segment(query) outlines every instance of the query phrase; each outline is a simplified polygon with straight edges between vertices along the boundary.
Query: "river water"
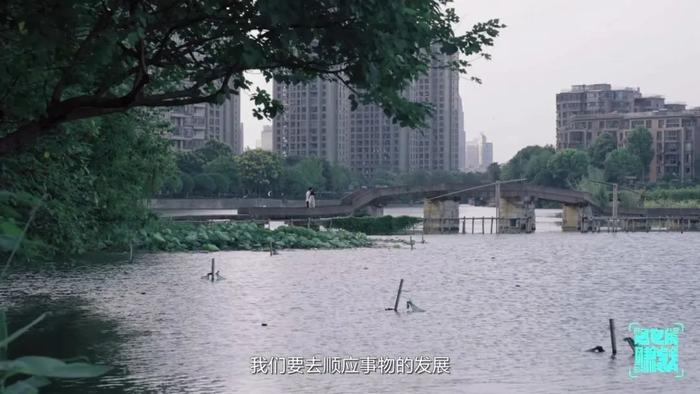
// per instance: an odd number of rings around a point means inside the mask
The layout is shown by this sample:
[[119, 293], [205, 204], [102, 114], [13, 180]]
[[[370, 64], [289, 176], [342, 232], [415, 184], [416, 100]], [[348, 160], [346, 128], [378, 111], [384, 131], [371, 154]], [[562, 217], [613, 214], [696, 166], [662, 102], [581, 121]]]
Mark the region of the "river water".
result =
[[[132, 265], [121, 262], [123, 256], [100, 257], [73, 267], [37, 272], [15, 271], [0, 291], [1, 305], [9, 305], [11, 322], [15, 328], [47, 309], [56, 313], [13, 345], [10, 351], [67, 357], [85, 355], [115, 368], [100, 379], [54, 384], [45, 393], [517, 393], [604, 392], [627, 393], [697, 393], [700, 386], [700, 307], [698, 300], [700, 233], [648, 233], [586, 234], [558, 232], [554, 210], [538, 210], [538, 232], [525, 235], [431, 235], [414, 249], [393, 247], [346, 250], [284, 251], [275, 256], [260, 252], [140, 254]], [[303, 357], [306, 363], [312, 356], [350, 358], [449, 357], [450, 374], [281, 374], [251, 374], [251, 357]], [[669, 327], [680, 321], [686, 329], [679, 337], [679, 365], [686, 374], [681, 378], [663, 374], [629, 377], [632, 350], [622, 340], [633, 321], [645, 326]], [[616, 359], [610, 359], [609, 317], [616, 320], [619, 353]], [[212, 283], [200, 279], [208, 270], [212, 256], [226, 280]], [[399, 313], [383, 310], [393, 306], [400, 277], [405, 279]], [[493, 209], [465, 207], [460, 212], [466, 216], [493, 216]], [[387, 214], [420, 214], [417, 208], [391, 208]], [[404, 312], [407, 298], [424, 310], [421, 314]], [[583, 350], [602, 344], [607, 353], [595, 354]]]

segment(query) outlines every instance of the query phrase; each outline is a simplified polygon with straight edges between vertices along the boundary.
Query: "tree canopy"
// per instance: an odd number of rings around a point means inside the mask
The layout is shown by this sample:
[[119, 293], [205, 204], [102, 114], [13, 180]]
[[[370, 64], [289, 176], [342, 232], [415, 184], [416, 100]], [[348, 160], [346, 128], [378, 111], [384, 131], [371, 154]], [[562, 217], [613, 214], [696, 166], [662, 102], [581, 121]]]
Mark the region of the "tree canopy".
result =
[[[267, 80], [289, 83], [303, 82], [316, 77], [338, 80], [354, 92], [349, 98], [353, 104], [374, 102], [380, 104], [387, 114], [403, 125], [420, 126], [431, 110], [427, 104], [409, 102], [401, 93], [411, 82], [434, 66], [439, 54], [449, 55], [438, 66], [466, 72], [468, 65], [467, 56], [479, 55], [489, 58], [483, 50], [491, 44], [503, 26], [497, 19], [475, 24], [468, 32], [456, 33], [452, 28], [460, 21], [448, 0], [397, 1], [371, 0], [145, 0], [125, 2], [119, 0], [87, 1], [41, 0], [35, 1], [7, 0], [0, 11], [0, 41], [4, 45], [0, 61], [0, 155], [28, 146], [45, 134], [65, 132], [65, 122], [119, 112], [135, 107], [164, 107], [206, 102], [221, 102], [228, 96], [253, 88], [244, 72], [258, 69]], [[257, 89], [250, 94], [255, 105], [254, 114], [260, 118], [274, 116], [282, 108], [267, 91]]]
[[549, 160], [547, 164], [547, 169], [551, 174], [553, 179], [556, 184], [569, 188], [573, 188], [578, 181], [588, 172], [589, 158], [585, 152], [573, 149], [565, 149], [556, 152]]
[[627, 149], [624, 148], [620, 149], [616, 149], [609, 154], [604, 165], [604, 172], [606, 181], [620, 183], [625, 182], [627, 177], [635, 177], [640, 174], [642, 167], [642, 163], [638, 156], [632, 153]]
[[613, 136], [609, 133], [603, 133], [596, 139], [590, 148], [588, 152], [591, 160], [591, 164], [599, 168], [603, 168], [607, 155], [611, 152], [617, 148], [617, 144]]
[[501, 179], [508, 180], [524, 178], [532, 179], [532, 172], [526, 174], [529, 161], [534, 158], [541, 155], [546, 155], [548, 157], [554, 154], [554, 148], [550, 145], [542, 147], [543, 146], [532, 145], [534, 146], [528, 146], [518, 151], [507, 163], [503, 165]]
[[277, 184], [282, 173], [282, 163], [281, 158], [277, 154], [259, 149], [245, 151], [242, 155], [236, 156], [235, 160], [239, 171], [241, 184], [247, 191], [258, 195], [267, 193], [273, 189]]
[[648, 129], [640, 127], [630, 132], [627, 137], [627, 148], [630, 153], [638, 157], [641, 165], [640, 170], [641, 179], [645, 179], [654, 154], [653, 147], [653, 138]]

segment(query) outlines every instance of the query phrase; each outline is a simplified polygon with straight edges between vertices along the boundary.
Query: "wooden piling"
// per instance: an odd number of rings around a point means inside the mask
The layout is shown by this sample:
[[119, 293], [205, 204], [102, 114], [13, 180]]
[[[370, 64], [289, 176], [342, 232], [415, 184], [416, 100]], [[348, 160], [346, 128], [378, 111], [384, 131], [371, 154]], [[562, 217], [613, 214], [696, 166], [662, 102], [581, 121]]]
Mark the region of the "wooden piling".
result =
[[129, 263], [132, 263], [133, 261], [133, 243], [134, 242], [130, 241], [129, 246]]
[[413, 240], [411, 235], [409, 238], [409, 241], [411, 249], [412, 250], [414, 249], [414, 245]]
[[423, 244], [425, 243], [424, 236], [424, 231], [421, 231], [421, 243]]
[[490, 230], [490, 234], [493, 234], [493, 227], [494, 219], [495, 218], [491, 217]]
[[482, 217], [482, 222], [481, 220], [482, 228], [482, 234], [485, 234], [485, 217]]
[[395, 303], [395, 305], [393, 309], [395, 311], [397, 311], [398, 306], [402, 290], [404, 279], [401, 279], [396, 298]]
[[214, 281], [215, 279], [215, 260], [216, 259], [212, 258], [211, 263], [211, 281]]
[[616, 341], [615, 332], [615, 328], [614, 319], [609, 319], [609, 324], [611, 341], [612, 351], [612, 356], [614, 357], [617, 353]]
[[269, 246], [270, 252], [270, 256], [272, 256], [274, 254], [273, 243], [274, 242], [270, 241]]
[[475, 217], [472, 217], [472, 221], [471, 232], [473, 235], [474, 233]]
[[466, 234], [466, 217], [463, 217], [462, 222], [462, 234]]

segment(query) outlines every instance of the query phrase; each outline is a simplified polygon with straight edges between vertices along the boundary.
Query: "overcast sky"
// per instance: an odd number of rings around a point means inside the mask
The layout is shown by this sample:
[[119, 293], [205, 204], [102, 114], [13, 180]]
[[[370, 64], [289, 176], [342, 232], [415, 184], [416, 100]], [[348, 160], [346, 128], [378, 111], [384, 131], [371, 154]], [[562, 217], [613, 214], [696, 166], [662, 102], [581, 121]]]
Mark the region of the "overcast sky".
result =
[[[524, 146], [536, 144], [553, 144], [555, 140], [555, 93], [574, 84], [610, 83], [614, 86], [640, 87], [643, 94], [659, 94], [674, 102], [684, 102], [691, 106], [700, 106], [700, 0], [456, 0], [454, 4], [462, 20], [458, 30], [464, 30], [475, 22], [497, 17], [508, 26], [496, 40], [495, 46], [488, 51], [493, 57], [492, 61], [476, 60], [471, 73], [484, 81], [480, 86], [462, 76], [459, 87], [464, 107], [467, 140], [483, 132], [494, 144], [494, 159], [500, 162], [506, 161]], [[252, 106], [245, 94], [241, 99], [246, 146], [254, 147], [263, 125], [271, 122], [257, 120], [251, 114]], [[251, 76], [260, 86], [270, 88], [258, 76]]]

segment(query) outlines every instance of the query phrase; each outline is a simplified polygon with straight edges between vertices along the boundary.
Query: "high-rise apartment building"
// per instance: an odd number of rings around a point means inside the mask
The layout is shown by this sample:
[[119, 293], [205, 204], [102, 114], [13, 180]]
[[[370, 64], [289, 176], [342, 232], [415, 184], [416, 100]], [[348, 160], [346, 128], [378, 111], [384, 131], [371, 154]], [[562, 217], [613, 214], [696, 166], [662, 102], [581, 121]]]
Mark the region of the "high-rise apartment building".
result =
[[350, 156], [349, 167], [359, 173], [369, 176], [378, 171], [396, 171], [403, 172], [409, 170], [408, 153], [408, 146], [409, 136], [412, 130], [402, 127], [387, 117], [378, 105], [372, 104], [368, 105], [360, 105], [355, 110], [350, 112], [349, 152]]
[[493, 162], [493, 144], [487, 140], [486, 136], [482, 132], [480, 138], [476, 138], [467, 142], [466, 145], [466, 171], [473, 172], [484, 172]]
[[482, 132], [481, 136], [480, 153], [480, 165], [483, 170], [486, 170], [493, 162], [493, 146], [492, 142], [488, 142], [486, 137]]
[[429, 103], [433, 105], [433, 116], [427, 120], [428, 127], [410, 133], [409, 144], [409, 170], [438, 170], [457, 171], [460, 167], [460, 147], [465, 145], [458, 140], [465, 135], [460, 131], [459, 113], [461, 106], [458, 88], [459, 76], [458, 72], [449, 69], [444, 66], [446, 60], [454, 60], [454, 58], [439, 57], [433, 60], [428, 74], [420, 77], [412, 86], [412, 99], [417, 102]]
[[[618, 100], [614, 102], [605, 102], [604, 109], [594, 110], [599, 104], [591, 105], [594, 100], [584, 106], [587, 110], [576, 111], [565, 116], [561, 116], [560, 111], [569, 110], [574, 107], [560, 105], [573, 102], [569, 91], [557, 95], [557, 148], [566, 148], [589, 149], [598, 137], [606, 133], [611, 135], [619, 147], [626, 147], [627, 137], [630, 132], [638, 128], [644, 128], [650, 131], [653, 138], [654, 157], [648, 170], [649, 179], [653, 181], [666, 177], [678, 179], [684, 181], [697, 177], [698, 152], [700, 152], [700, 108], [686, 109], [685, 104], [666, 103], [662, 96], [642, 96], [639, 89], [624, 89], [612, 90], [608, 84], [587, 86], [603, 86], [607, 89], [596, 89], [591, 92], [598, 94], [598, 99], [604, 93], [602, 100]], [[591, 93], [584, 89], [585, 94]]]
[[234, 94], [221, 105], [204, 103], [187, 105], [170, 109], [161, 115], [173, 125], [168, 137], [174, 149], [181, 151], [188, 151], [202, 147], [210, 139], [217, 140], [228, 145], [236, 155], [243, 152], [243, 136], [242, 125], [240, 121], [240, 97]]
[[[286, 111], [273, 120], [274, 150], [290, 156], [316, 156], [325, 158], [332, 162], [341, 163], [362, 174], [370, 175], [379, 170], [395, 171], [399, 172], [415, 170], [457, 170], [464, 168], [465, 154], [463, 119], [458, 89], [458, 73], [444, 68], [444, 61], [435, 60], [428, 74], [421, 77], [404, 93], [409, 100], [433, 104], [434, 111], [425, 128], [418, 130], [403, 128], [386, 116], [382, 108], [375, 104], [361, 105], [351, 112], [348, 97], [349, 91], [338, 83], [317, 79], [309, 83], [294, 85], [275, 84], [273, 89], [275, 98], [283, 102]], [[318, 145], [318, 141], [325, 142], [324, 149]]]
[[461, 171], [466, 171], [466, 131], [464, 127], [464, 115], [461, 97], [458, 96], [458, 130], [459, 134], [458, 138], [459, 144], [458, 150], [459, 158], [459, 164], [458, 169]]
[[634, 111], [635, 99], [643, 97], [638, 88], [630, 88], [612, 89], [611, 84], [594, 84], [590, 85], [574, 85], [570, 90], [561, 92], [556, 95], [556, 101], [557, 117], [556, 121], [557, 131], [557, 148], [565, 148], [574, 147], [579, 142], [575, 139], [570, 139], [571, 135], [565, 132], [565, 128], [573, 116], [581, 115], [602, 114], [614, 112], [626, 113]]
[[261, 138], [260, 149], [267, 151], [273, 151], [274, 146], [273, 141], [273, 131], [271, 125], [264, 125], [261, 134]]
[[329, 162], [347, 165], [349, 161], [349, 138], [348, 134], [350, 113], [347, 89], [342, 84], [318, 78], [307, 83], [294, 85], [274, 83], [273, 90], [273, 97], [283, 103], [285, 108], [284, 112], [273, 119], [273, 147], [275, 151], [287, 156], [314, 156], [328, 160]]
[[466, 172], [480, 172], [480, 148], [479, 139], [473, 139], [466, 142]]

